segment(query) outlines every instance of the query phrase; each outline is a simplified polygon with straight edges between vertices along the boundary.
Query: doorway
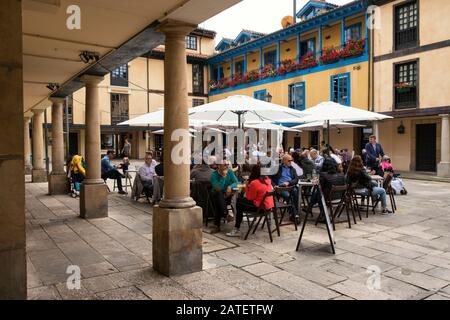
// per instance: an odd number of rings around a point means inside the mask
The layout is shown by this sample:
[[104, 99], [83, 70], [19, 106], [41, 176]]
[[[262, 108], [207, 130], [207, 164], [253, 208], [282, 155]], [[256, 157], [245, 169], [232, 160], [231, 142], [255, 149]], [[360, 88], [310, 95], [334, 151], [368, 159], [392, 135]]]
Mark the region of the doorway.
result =
[[416, 127], [416, 171], [436, 172], [436, 124], [417, 124]]
[[69, 154], [71, 155], [75, 155], [79, 154], [78, 134], [79, 133], [70, 132], [69, 135]]

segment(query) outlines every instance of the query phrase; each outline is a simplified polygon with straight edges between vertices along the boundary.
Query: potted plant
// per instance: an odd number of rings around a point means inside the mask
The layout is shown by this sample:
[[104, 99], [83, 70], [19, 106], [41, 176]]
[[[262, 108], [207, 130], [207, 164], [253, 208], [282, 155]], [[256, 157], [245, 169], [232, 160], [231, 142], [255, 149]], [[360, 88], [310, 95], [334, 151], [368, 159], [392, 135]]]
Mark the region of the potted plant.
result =
[[359, 56], [365, 53], [365, 39], [352, 39], [347, 42], [341, 52], [341, 56], [342, 58], [346, 58], [355, 56]]
[[208, 84], [209, 90], [211, 91], [215, 91], [217, 89], [217, 85], [216, 81], [212, 80], [210, 80]]
[[313, 52], [307, 52], [306, 54], [301, 57], [301, 59], [300, 64], [296, 67], [299, 69], [304, 69], [316, 67], [318, 63], [316, 58], [315, 57], [312, 53]]
[[412, 83], [406, 82], [395, 83], [395, 88], [398, 93], [403, 93], [410, 92], [414, 87], [414, 85]]
[[334, 63], [340, 60], [341, 56], [341, 50], [332, 47], [324, 50], [320, 59], [322, 64], [329, 64]]

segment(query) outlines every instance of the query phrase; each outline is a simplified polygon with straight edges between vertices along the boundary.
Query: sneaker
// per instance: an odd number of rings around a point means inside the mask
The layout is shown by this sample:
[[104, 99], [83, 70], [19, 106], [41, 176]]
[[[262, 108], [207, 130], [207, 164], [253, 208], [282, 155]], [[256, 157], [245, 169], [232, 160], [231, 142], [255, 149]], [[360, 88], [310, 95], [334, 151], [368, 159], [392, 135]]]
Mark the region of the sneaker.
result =
[[118, 194], [125, 195], [127, 194], [127, 192], [122, 190], [118, 192]]
[[231, 237], [241, 237], [241, 233], [239, 229], [235, 228], [230, 232], [226, 233], [226, 236]]
[[384, 208], [381, 212], [382, 215], [388, 215], [392, 213], [392, 211], [388, 210], [390, 209]]

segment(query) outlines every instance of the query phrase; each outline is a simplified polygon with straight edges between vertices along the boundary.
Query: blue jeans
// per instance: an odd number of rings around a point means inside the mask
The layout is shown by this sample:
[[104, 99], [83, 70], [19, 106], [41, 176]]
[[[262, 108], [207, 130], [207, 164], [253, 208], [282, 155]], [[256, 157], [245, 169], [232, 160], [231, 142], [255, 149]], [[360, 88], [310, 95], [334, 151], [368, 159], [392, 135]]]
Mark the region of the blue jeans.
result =
[[[373, 187], [371, 195], [373, 197], [379, 198], [383, 209], [387, 208], [386, 193], [385, 189], [383, 188], [377, 187]], [[368, 195], [368, 192], [365, 194]]]

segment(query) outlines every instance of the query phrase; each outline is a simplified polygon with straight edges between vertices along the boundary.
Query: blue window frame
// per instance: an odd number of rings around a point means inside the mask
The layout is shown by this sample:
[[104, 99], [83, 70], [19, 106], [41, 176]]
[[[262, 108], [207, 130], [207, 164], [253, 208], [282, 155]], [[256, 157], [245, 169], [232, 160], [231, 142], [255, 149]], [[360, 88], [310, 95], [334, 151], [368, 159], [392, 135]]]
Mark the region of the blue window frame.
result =
[[304, 56], [306, 53], [311, 52], [314, 56], [316, 53], [316, 38], [312, 38], [300, 42], [300, 46], [301, 56]]
[[213, 69], [213, 75], [212, 73], [213, 77], [212, 80], [216, 81], [218, 76], [218, 72], [220, 69], [220, 79], [223, 79], [224, 77], [224, 69], [221, 67], [214, 66]]
[[269, 65], [276, 65], [276, 50], [272, 50], [264, 53], [264, 66]]
[[289, 98], [289, 107], [298, 110], [305, 110], [305, 82], [298, 82], [291, 84], [288, 86]]
[[241, 61], [239, 61], [235, 62], [235, 66], [234, 71], [235, 74], [243, 74], [244, 72], [244, 63], [242, 59]]
[[350, 73], [342, 74], [331, 76], [331, 100], [335, 102], [343, 105], [350, 106]]
[[356, 40], [361, 39], [362, 35], [362, 25], [361, 23], [358, 23], [345, 27], [344, 40], [345, 44], [346, 43], [350, 40]]
[[266, 101], [266, 91], [265, 89], [263, 90], [255, 91], [254, 94], [254, 98], [259, 100]]

